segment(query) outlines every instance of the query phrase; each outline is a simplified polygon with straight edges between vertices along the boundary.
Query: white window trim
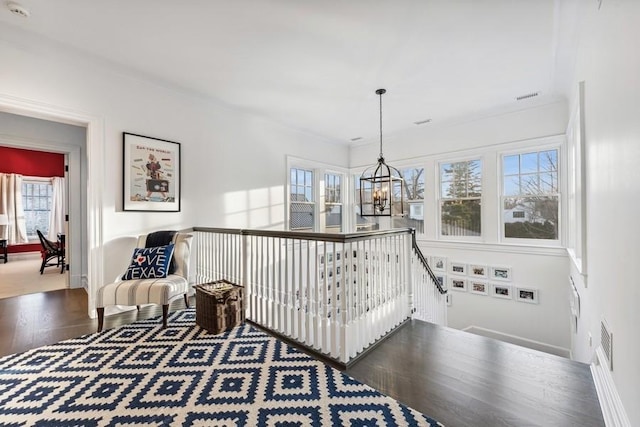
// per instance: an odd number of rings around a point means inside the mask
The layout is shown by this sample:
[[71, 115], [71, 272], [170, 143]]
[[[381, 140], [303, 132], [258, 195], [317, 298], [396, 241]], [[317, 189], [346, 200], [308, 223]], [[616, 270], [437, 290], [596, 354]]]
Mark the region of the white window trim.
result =
[[[567, 176], [568, 170], [566, 148], [566, 136], [564, 133], [515, 141], [502, 142], [473, 148], [468, 148], [401, 159], [389, 160], [394, 167], [401, 168], [420, 165], [425, 168], [425, 186], [424, 213], [425, 217], [424, 234], [416, 236], [417, 240], [428, 245], [438, 245], [444, 247], [504, 247], [513, 252], [546, 251], [556, 254], [559, 249], [566, 251], [562, 245], [566, 242], [567, 222]], [[554, 145], [562, 147], [559, 153], [559, 201], [560, 219], [559, 230], [560, 242], [551, 244], [546, 240], [526, 239], [519, 241], [501, 239], [502, 232], [502, 177], [501, 154], [510, 152], [537, 151], [541, 147]], [[439, 173], [441, 163], [449, 163], [459, 161], [467, 161], [471, 159], [478, 159], [482, 160], [481, 237], [467, 237], [463, 240], [456, 236], [441, 236], [440, 226], [441, 222], [439, 203], [440, 190]], [[349, 173], [350, 179], [358, 179], [366, 165], [351, 166]], [[350, 201], [355, 204], [346, 207], [354, 212], [359, 200], [352, 194]], [[351, 230], [355, 230], [355, 213], [349, 216], [352, 226]], [[355, 187], [353, 182], [346, 188], [352, 193]]]
[[[587, 264], [587, 239], [586, 226], [587, 222], [586, 183], [585, 123], [584, 118], [584, 101], [585, 81], [579, 81], [566, 133], [567, 137], [566, 145], [567, 155], [567, 183], [566, 187], [567, 201], [566, 218], [567, 216], [566, 239], [567, 251], [577, 271], [583, 276], [586, 284]], [[570, 218], [572, 223], [568, 224]], [[570, 170], [569, 166], [574, 166]], [[572, 212], [573, 216], [569, 218]], [[573, 232], [573, 238], [570, 237]]]
[[[483, 242], [486, 231], [485, 228], [485, 190], [486, 186], [485, 177], [485, 158], [484, 154], [479, 153], [476, 155], [468, 155], [457, 157], [443, 157], [436, 162], [435, 173], [435, 188], [434, 195], [436, 199], [436, 231], [438, 240], [457, 242]], [[476, 160], [480, 161], [481, 184], [482, 186], [480, 200], [481, 209], [480, 222], [481, 231], [479, 236], [446, 236], [442, 234], [442, 202], [448, 200], [456, 200], [467, 199], [472, 200], [479, 199], [475, 197], [471, 198], [447, 199], [443, 198], [441, 193], [442, 189], [441, 180], [441, 165], [445, 164], [474, 161]]]
[[328, 173], [342, 176], [342, 204], [343, 208], [342, 219], [342, 226], [343, 234], [348, 228], [348, 221], [346, 213], [347, 202], [350, 198], [351, 189], [346, 185], [349, 181], [349, 170], [338, 166], [297, 157], [291, 156], [287, 156], [286, 161], [286, 176], [284, 216], [285, 229], [290, 231], [291, 187], [291, 177], [290, 172], [292, 168], [296, 168], [310, 170], [313, 172], [314, 185], [313, 189], [314, 199], [314, 219], [313, 232], [321, 232], [323, 228], [325, 208], [324, 177], [325, 173]]
[[[22, 180], [22, 184], [50, 184], [51, 186], [52, 181], [52, 177], [25, 176], [23, 176]], [[31, 244], [35, 243], [39, 243], [39, 239], [37, 235], [26, 236], [30, 239], [27, 241]], [[24, 193], [23, 196], [24, 198]], [[45, 235], [46, 237], [46, 232]]]
[[[567, 166], [565, 162], [566, 156], [566, 146], [564, 137], [560, 136], [531, 140], [521, 143], [516, 147], [512, 147], [508, 150], [496, 152], [497, 158], [498, 202], [499, 240], [501, 243], [532, 246], [561, 247], [566, 240], [565, 235], [565, 228], [566, 220], [564, 196], [566, 193], [566, 172]], [[558, 151], [558, 216], [559, 220], [558, 229], [558, 239], [553, 240], [549, 239], [537, 239], [511, 238], [505, 237], [503, 210], [505, 197], [510, 197], [504, 195], [504, 189], [503, 160], [505, 156], [545, 151], [555, 149]]]

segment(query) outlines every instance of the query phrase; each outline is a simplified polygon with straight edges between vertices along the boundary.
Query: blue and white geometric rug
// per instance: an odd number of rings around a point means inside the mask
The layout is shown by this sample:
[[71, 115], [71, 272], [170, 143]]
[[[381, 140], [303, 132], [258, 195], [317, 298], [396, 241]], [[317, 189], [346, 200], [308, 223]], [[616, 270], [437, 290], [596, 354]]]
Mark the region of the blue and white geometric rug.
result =
[[0, 358], [0, 426], [348, 426], [441, 426], [436, 421], [358, 382], [337, 370], [246, 324], [220, 335], [212, 335], [195, 325], [195, 309], [187, 309], [171, 314], [168, 328], [162, 330], [159, 317], [25, 352]]

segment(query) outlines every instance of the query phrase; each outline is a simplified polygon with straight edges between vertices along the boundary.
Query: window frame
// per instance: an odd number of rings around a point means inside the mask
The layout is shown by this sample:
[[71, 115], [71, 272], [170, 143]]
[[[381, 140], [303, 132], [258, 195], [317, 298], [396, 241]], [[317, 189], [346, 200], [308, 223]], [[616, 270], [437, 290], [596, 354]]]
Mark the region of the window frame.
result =
[[[317, 219], [317, 195], [315, 182], [316, 180], [316, 173], [312, 168], [293, 166], [288, 169], [288, 213], [287, 228], [291, 231], [300, 231], [302, 232], [315, 231]], [[312, 223], [311, 230], [305, 229], [291, 229], [291, 209], [294, 203], [298, 204], [311, 206], [312, 216]], [[292, 180], [292, 173], [294, 170], [298, 171], [302, 171], [305, 175], [302, 185], [296, 179], [296, 183], [295, 187], [301, 187], [305, 189], [304, 193], [306, 198], [306, 188], [310, 188], [311, 194], [311, 201], [295, 201], [291, 200], [293, 187]], [[306, 184], [306, 175], [307, 171], [311, 176], [310, 186]]]
[[[566, 167], [565, 163], [565, 146], [564, 141], [558, 140], [539, 144], [535, 144], [535, 141], [541, 142], [541, 139], [537, 139], [528, 144], [523, 144], [510, 149], [497, 152], [497, 163], [498, 199], [499, 242], [501, 243], [531, 246], [539, 246], [558, 247], [562, 246], [565, 240], [564, 234], [565, 230], [564, 226], [566, 219], [564, 215], [564, 197]], [[558, 212], [557, 239], [518, 238], [505, 236], [504, 205], [506, 198], [515, 197], [505, 195], [504, 175], [504, 158], [508, 156], [534, 153], [538, 154], [550, 150], [557, 150], [557, 191], [555, 194], [551, 193], [545, 193], [544, 196], [557, 196]]]
[[[25, 227], [27, 231], [28, 243], [36, 243], [40, 241], [37, 233], [31, 234], [28, 233], [27, 212], [30, 212], [34, 210], [27, 210], [27, 204], [25, 199], [28, 197], [25, 191], [25, 185], [35, 184], [40, 185], [47, 185], [49, 189], [49, 193], [47, 197], [49, 202], [49, 207], [48, 212], [49, 218], [48, 222], [50, 222], [51, 208], [53, 193], [53, 187], [50, 178], [42, 178], [38, 177], [24, 176], [22, 180], [22, 196], [23, 210], [25, 214]], [[39, 230], [47, 237], [49, 230], [49, 224], [47, 224], [46, 230]]]
[[[427, 198], [428, 190], [427, 171], [429, 170], [423, 162], [414, 162], [416, 161], [394, 165], [403, 174], [402, 177], [405, 181], [404, 188], [409, 188], [405, 176], [405, 171], [411, 169], [422, 169], [422, 174], [421, 176], [423, 184], [422, 213], [423, 218], [422, 221], [422, 232], [416, 227], [416, 235], [421, 236], [425, 234], [427, 219], [425, 202]], [[407, 209], [404, 210], [405, 214], [402, 218], [409, 218], [410, 214], [411, 206], [408, 199], [406, 201], [407, 205]], [[391, 217], [391, 225], [393, 226], [394, 222], [397, 218]], [[403, 199], [404, 201], [404, 194]]]
[[[435, 190], [437, 219], [436, 228], [436, 234], [437, 240], [448, 241], [482, 242], [486, 233], [485, 220], [485, 195], [486, 184], [485, 179], [486, 175], [485, 170], [486, 165], [484, 153], [479, 150], [466, 156], [456, 157], [441, 157], [435, 162], [436, 166], [434, 171], [435, 175]], [[480, 204], [480, 234], [477, 236], [454, 236], [442, 234], [442, 210], [443, 202], [451, 200], [479, 200]], [[480, 164], [480, 180], [481, 188], [479, 197], [451, 198], [444, 198], [442, 192], [442, 165], [466, 162], [472, 161], [478, 161]]]
[[[313, 188], [312, 193], [314, 198], [313, 225], [311, 232], [326, 232], [325, 219], [325, 186], [324, 184], [325, 174], [339, 175], [341, 178], [341, 194], [342, 204], [341, 233], [348, 229], [349, 215], [345, 214], [346, 201], [350, 200], [351, 195], [348, 184], [349, 176], [348, 170], [337, 166], [291, 156], [287, 156], [286, 169], [285, 208], [285, 229], [289, 231], [300, 231], [290, 229], [291, 195], [291, 169], [302, 169], [311, 171], [313, 179]], [[331, 232], [336, 233], [333, 229]]]
[[[345, 182], [347, 178], [344, 174], [335, 172], [331, 170], [325, 170], [323, 174], [322, 184], [320, 189], [323, 193], [323, 210], [321, 214], [323, 217], [320, 221], [320, 229], [327, 230], [326, 221], [327, 207], [328, 205], [335, 206], [340, 206], [340, 211], [341, 219], [338, 233], [344, 232], [345, 228], [345, 200], [344, 196], [345, 190]], [[339, 178], [340, 182], [339, 196], [337, 202], [327, 202], [327, 193], [329, 188], [334, 188], [328, 186], [326, 182], [328, 174], [329, 175]], [[331, 232], [335, 232], [332, 228]]]

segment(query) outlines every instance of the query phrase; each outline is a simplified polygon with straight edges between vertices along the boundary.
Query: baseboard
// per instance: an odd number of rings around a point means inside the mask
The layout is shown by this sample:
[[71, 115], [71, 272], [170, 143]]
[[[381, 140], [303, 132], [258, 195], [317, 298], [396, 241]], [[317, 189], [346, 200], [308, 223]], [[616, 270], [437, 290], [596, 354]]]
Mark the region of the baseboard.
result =
[[495, 331], [476, 326], [470, 326], [461, 330], [468, 332], [510, 343], [524, 347], [563, 357], [570, 358], [571, 354], [570, 349], [551, 345], [537, 341]]
[[14, 253], [9, 253], [8, 256], [8, 262], [21, 260], [40, 260], [41, 256], [40, 252], [18, 252]]
[[604, 419], [607, 427], [631, 427], [629, 420], [618, 393], [605, 355], [599, 346], [596, 350], [593, 363], [590, 366]]

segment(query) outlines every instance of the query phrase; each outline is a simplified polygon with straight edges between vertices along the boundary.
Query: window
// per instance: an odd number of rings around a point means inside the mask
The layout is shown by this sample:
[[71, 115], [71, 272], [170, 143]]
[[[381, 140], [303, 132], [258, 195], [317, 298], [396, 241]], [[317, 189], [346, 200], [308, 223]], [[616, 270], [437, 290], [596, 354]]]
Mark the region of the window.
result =
[[315, 222], [314, 214], [315, 210], [314, 185], [314, 171], [296, 168], [290, 168], [290, 205], [289, 226], [290, 230], [301, 231], [313, 231]]
[[441, 235], [446, 236], [481, 236], [481, 197], [482, 193], [481, 170], [481, 160], [474, 160], [440, 164], [440, 203]]
[[326, 173], [324, 182], [325, 188], [325, 232], [342, 232], [342, 211], [343, 207], [342, 194], [342, 175]]
[[371, 216], [364, 217], [360, 215], [361, 211], [359, 193], [360, 195], [360, 175], [353, 175], [355, 201], [354, 199], [355, 220], [356, 218], [355, 227], [355, 231], [358, 232], [362, 231], [363, 232], [377, 230], [381, 227], [378, 222], [379, 217], [369, 217]]
[[558, 186], [558, 148], [543, 151], [522, 153], [503, 156], [503, 214], [504, 238], [538, 239], [558, 240], [559, 203]]
[[28, 239], [31, 241], [38, 240], [36, 230], [40, 230], [46, 237], [49, 231], [49, 221], [52, 204], [52, 197], [53, 189], [50, 182], [29, 181], [25, 179], [22, 185], [22, 198]]
[[407, 168], [400, 171], [404, 180], [405, 185], [404, 204], [404, 209], [405, 215], [402, 217], [393, 217], [393, 227], [398, 228], [404, 228], [408, 227], [415, 228], [417, 233], [424, 233], [424, 199], [425, 191], [424, 168]]

